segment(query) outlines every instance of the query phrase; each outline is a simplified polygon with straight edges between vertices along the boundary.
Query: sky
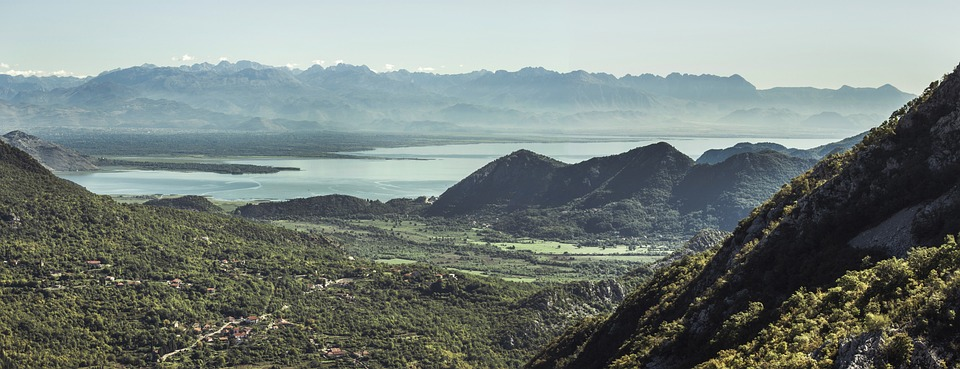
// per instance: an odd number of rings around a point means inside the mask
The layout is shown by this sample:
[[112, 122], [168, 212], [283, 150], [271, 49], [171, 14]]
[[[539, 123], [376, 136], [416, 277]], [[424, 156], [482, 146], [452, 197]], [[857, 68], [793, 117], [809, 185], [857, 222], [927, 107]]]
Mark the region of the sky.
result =
[[960, 23], [953, 18], [960, 13], [960, 0], [905, 1], [817, 0], [793, 1], [765, 0], [694, 1], [594, 0], [374, 1], [305, 1], [89, 0], [82, 1], [4, 0], [0, 5], [0, 73], [83, 76], [147, 63], [168, 66], [208, 62], [250, 60], [265, 64], [305, 69], [315, 64], [332, 65], [340, 62], [364, 66], [380, 72], [400, 69], [439, 73], [463, 73], [476, 70], [516, 70], [531, 65], [562, 72], [577, 70], [624, 75], [681, 73], [727, 75], [739, 74], [758, 87], [805, 86], [836, 88], [841, 86], [876, 87], [888, 83], [915, 94], [960, 64]]

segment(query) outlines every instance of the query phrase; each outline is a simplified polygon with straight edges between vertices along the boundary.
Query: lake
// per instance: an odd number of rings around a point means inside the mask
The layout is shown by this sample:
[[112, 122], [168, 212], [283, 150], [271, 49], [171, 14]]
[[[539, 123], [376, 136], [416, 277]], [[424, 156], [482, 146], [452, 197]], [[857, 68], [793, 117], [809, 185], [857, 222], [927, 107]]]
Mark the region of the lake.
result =
[[370, 157], [391, 158], [396, 160], [370, 159], [264, 158], [209, 158], [209, 162], [219, 162], [290, 167], [299, 167], [301, 171], [284, 171], [272, 174], [231, 175], [214, 173], [129, 170], [82, 173], [56, 173], [61, 177], [77, 183], [95, 193], [112, 195], [119, 194], [140, 195], [163, 194], [202, 195], [224, 200], [252, 201], [257, 200], [279, 200], [331, 194], [343, 194], [369, 199], [387, 200], [402, 197], [437, 196], [463, 178], [493, 160], [522, 148], [542, 154], [567, 163], [575, 163], [594, 157], [616, 154], [664, 140], [694, 159], [708, 149], [729, 147], [739, 142], [776, 142], [788, 147], [809, 148], [840, 140], [833, 139], [665, 138], [622, 142], [558, 143], [492, 143], [375, 149], [351, 154]]

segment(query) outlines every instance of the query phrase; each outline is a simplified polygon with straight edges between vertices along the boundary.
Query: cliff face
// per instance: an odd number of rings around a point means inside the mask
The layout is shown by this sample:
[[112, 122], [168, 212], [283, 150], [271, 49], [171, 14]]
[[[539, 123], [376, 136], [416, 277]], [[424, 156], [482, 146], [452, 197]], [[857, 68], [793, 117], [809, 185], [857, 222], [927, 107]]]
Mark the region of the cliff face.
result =
[[77, 152], [54, 143], [42, 140], [35, 136], [30, 135], [21, 131], [12, 131], [0, 137], [2, 141], [27, 153], [38, 160], [42, 165], [55, 171], [89, 171], [99, 169], [89, 159]]
[[[957, 274], [956, 245], [951, 242], [911, 254], [909, 262], [875, 261], [904, 256], [912, 247], [940, 245], [945, 237], [960, 230], [960, 112], [960, 74], [956, 70], [874, 130], [853, 150], [826, 158], [811, 171], [796, 178], [743, 221], [720, 248], [688, 258], [661, 271], [651, 282], [635, 291], [609, 319], [584, 326], [549, 347], [528, 365], [533, 368], [670, 367], [718, 367], [743, 365], [775, 350], [777, 360], [791, 357], [811, 365], [824, 366], [853, 360], [850, 351], [871, 345], [870, 331], [881, 335], [884, 347], [869, 357], [870, 363], [884, 363], [903, 368], [911, 365], [910, 355], [891, 360], [892, 342], [900, 342], [900, 352], [954, 361], [953, 355], [942, 354], [957, 345], [957, 336], [942, 337], [938, 325], [917, 322], [914, 314], [905, 313], [900, 303], [931, 292], [912, 292], [910, 285], [923, 285], [930, 270]], [[843, 344], [816, 341], [821, 345], [786, 343], [787, 350], [767, 347], [800, 316], [821, 320], [819, 336], [832, 336]], [[947, 298], [938, 305], [922, 301], [909, 308], [949, 316], [956, 299]], [[933, 287], [936, 294], [956, 294], [949, 280]], [[891, 286], [901, 286], [901, 294], [885, 293]], [[954, 318], [928, 318], [928, 322], [948, 322]], [[930, 346], [929, 351], [916, 351], [921, 343]], [[843, 302], [849, 295], [862, 296], [855, 301]], [[850, 327], [832, 323], [831, 319], [850, 323]], [[940, 252], [941, 258], [929, 256]]]

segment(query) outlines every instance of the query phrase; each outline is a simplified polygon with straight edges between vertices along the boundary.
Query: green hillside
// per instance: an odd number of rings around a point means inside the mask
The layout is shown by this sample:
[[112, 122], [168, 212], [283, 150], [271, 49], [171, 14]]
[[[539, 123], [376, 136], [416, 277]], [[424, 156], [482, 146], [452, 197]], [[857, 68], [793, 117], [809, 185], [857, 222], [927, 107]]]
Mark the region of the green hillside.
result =
[[[618, 296], [559, 285], [545, 287], [462, 275], [425, 265], [388, 266], [353, 259], [320, 235], [290, 231], [227, 216], [149, 206], [117, 204], [108, 197], [94, 195], [71, 183], [57, 178], [24, 153], [0, 143], [0, 297], [0, 367], [138, 367], [159, 365], [174, 367], [261, 365], [388, 368], [401, 367], [516, 367], [539, 346], [562, 329], [571, 318], [605, 311], [619, 301]], [[558, 297], [550, 310], [541, 310], [537, 302], [546, 291]]]

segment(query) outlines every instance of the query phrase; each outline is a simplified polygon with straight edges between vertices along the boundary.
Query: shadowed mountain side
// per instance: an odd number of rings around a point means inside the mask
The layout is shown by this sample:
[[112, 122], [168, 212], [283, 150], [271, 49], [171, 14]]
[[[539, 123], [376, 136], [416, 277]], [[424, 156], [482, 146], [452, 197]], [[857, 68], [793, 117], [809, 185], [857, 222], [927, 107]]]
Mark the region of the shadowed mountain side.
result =
[[815, 161], [793, 158], [774, 152], [740, 154], [716, 165], [695, 165], [691, 159], [665, 143], [658, 143], [620, 154], [591, 159], [575, 164], [567, 165], [528, 151], [522, 150], [496, 160], [472, 174], [443, 193], [426, 211], [426, 215], [489, 217], [497, 228], [510, 232], [548, 237], [577, 237], [581, 235], [612, 232], [633, 237], [651, 232], [689, 236], [703, 228], [732, 229], [738, 220], [780, 188], [786, 181], [808, 169]]
[[743, 153], [732, 156], [722, 162], [712, 165], [697, 165], [689, 170], [673, 192], [673, 199], [681, 213], [689, 213], [697, 211], [705, 211], [717, 217], [720, 229], [730, 230], [736, 227], [737, 223], [759, 204], [765, 201], [774, 191], [794, 177], [812, 167], [817, 162], [812, 159], [804, 159], [788, 156], [775, 151], [760, 151]]
[[562, 194], [570, 193], [569, 201], [574, 201], [579, 208], [594, 208], [625, 199], [632, 199], [645, 203], [663, 203], [667, 202], [673, 189], [694, 163], [691, 159], [664, 141], [648, 146], [637, 148], [622, 154], [592, 159], [560, 169], [555, 181], [555, 197], [561, 198]]
[[551, 180], [558, 169], [567, 165], [561, 162], [527, 150], [519, 150], [494, 161], [477, 170], [444, 192], [426, 212], [430, 215], [445, 215], [468, 214], [486, 208], [500, 208], [506, 210], [535, 205], [539, 205], [550, 189]]
[[575, 164], [569, 165], [526, 150], [521, 150], [496, 160], [475, 172], [443, 193], [426, 212], [430, 215], [467, 215], [482, 210], [487, 211], [494, 210], [507, 211], [531, 207], [552, 207], [575, 204], [582, 208], [593, 208], [628, 198], [652, 202], [665, 202], [669, 197], [672, 188], [692, 165], [692, 160], [666, 143], [658, 143], [620, 154], [591, 159]]

